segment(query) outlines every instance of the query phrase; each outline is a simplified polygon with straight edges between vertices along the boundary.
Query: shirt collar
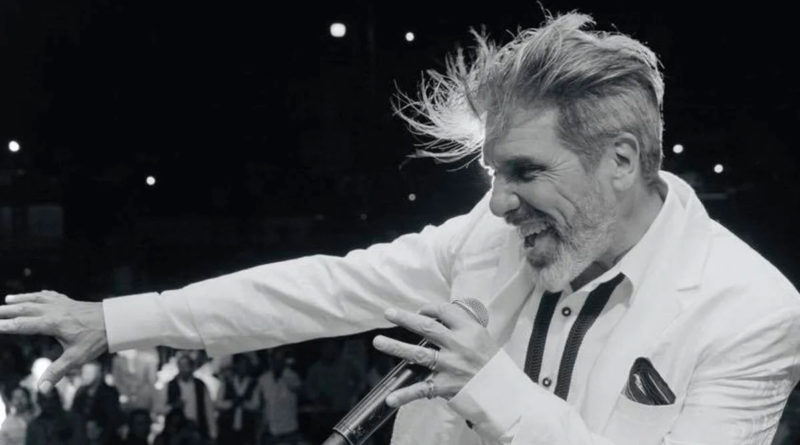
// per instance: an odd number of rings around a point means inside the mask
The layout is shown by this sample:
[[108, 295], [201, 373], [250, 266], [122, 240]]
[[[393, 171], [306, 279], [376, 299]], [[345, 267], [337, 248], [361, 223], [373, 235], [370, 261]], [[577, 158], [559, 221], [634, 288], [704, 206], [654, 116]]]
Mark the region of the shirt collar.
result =
[[[622, 283], [630, 283], [631, 289], [630, 294], [632, 298], [645, 278], [645, 274], [655, 255], [661, 246], [661, 242], [666, 238], [671, 222], [680, 214], [681, 206], [670, 186], [669, 181], [662, 181], [665, 186], [664, 202], [655, 218], [639, 241], [620, 258], [615, 265], [596, 278], [587, 283], [577, 290], [591, 292], [601, 284], [610, 280], [622, 273], [626, 278]], [[569, 283], [565, 290], [568, 294], [573, 292]]]

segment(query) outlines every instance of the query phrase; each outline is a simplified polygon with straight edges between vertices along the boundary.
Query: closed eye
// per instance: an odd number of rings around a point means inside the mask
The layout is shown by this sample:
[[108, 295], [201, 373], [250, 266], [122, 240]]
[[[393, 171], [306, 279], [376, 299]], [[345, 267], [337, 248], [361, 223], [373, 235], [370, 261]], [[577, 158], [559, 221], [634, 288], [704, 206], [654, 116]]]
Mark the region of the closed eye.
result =
[[538, 166], [525, 166], [512, 169], [510, 176], [512, 180], [518, 181], [522, 181], [527, 182], [536, 179], [543, 169]]

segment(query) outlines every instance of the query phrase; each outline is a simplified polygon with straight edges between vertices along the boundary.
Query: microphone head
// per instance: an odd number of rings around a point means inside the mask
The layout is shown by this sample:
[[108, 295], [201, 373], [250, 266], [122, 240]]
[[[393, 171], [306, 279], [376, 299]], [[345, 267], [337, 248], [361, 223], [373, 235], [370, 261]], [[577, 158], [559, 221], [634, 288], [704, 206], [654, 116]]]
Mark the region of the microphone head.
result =
[[463, 309], [475, 319], [484, 328], [488, 326], [489, 318], [488, 310], [484, 304], [480, 300], [473, 298], [461, 298], [451, 301], [451, 303], [457, 305]]

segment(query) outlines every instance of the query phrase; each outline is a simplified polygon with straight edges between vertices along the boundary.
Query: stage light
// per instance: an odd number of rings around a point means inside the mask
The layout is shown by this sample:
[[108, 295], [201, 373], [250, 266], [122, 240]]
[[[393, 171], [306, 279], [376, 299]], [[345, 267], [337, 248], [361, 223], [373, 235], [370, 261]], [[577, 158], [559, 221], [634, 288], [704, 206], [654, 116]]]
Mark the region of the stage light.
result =
[[146, 179], [146, 184], [149, 186], [153, 186], [156, 184], [156, 180], [154, 176], [148, 176]]
[[413, 193], [412, 193], [408, 195], [408, 200], [413, 202], [414, 201], [416, 200], [416, 195]]
[[713, 169], [715, 173], [719, 174], [723, 172], [724, 170], [723, 165], [721, 164], [716, 164]]
[[367, 220], [368, 215], [365, 213], [361, 213], [360, 215], [360, 219], [363, 221]]
[[20, 144], [16, 141], [13, 140], [8, 143], [8, 147], [11, 152], [15, 153], [19, 151], [20, 149]]
[[673, 146], [673, 151], [675, 154], [679, 154], [683, 152], [684, 150], [684, 148], [682, 144], [677, 144]]
[[23, 271], [23, 275], [26, 277], [30, 277], [32, 275], [32, 271], [31, 269], [26, 267]]
[[342, 23], [336, 22], [330, 25], [330, 33], [332, 37], [339, 38], [344, 37], [346, 33], [346, 26]]
[[414, 33], [409, 31], [405, 34], [405, 38], [407, 42], [413, 42], [415, 38], [415, 37]]

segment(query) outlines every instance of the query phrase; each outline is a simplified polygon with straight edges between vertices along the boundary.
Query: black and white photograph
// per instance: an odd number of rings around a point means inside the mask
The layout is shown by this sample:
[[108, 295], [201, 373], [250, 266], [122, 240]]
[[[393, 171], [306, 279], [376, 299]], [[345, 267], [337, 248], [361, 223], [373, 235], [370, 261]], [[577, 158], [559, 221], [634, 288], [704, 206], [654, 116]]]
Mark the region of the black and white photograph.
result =
[[0, 445], [791, 445], [800, 443], [800, 231], [799, 83], [796, 69], [797, 19], [790, 6], [776, 2], [509, 1], [180, 2], [141, 0], [0, 0]]

